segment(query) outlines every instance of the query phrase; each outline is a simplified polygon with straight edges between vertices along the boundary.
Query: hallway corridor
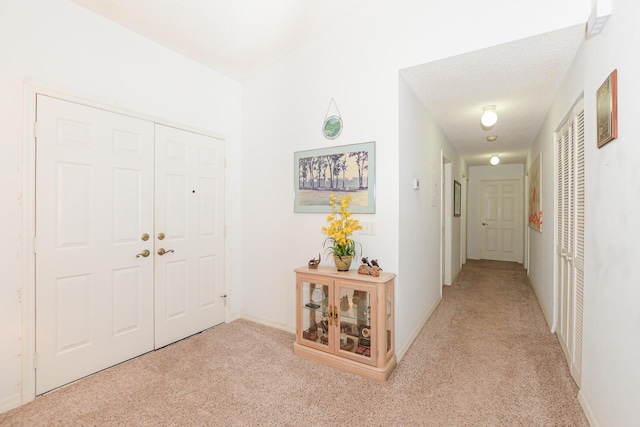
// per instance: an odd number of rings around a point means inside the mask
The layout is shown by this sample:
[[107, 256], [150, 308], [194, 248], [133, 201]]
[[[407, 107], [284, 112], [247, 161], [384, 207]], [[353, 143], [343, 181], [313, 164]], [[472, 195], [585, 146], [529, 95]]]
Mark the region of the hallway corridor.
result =
[[451, 412], [451, 425], [538, 426], [580, 426], [588, 424], [577, 398], [578, 388], [571, 377], [556, 335], [551, 333], [521, 264], [495, 261], [468, 260], [452, 286], [443, 288], [443, 299], [402, 363], [410, 365], [421, 359], [429, 362], [419, 382], [437, 384], [433, 401], [442, 405], [442, 410]]

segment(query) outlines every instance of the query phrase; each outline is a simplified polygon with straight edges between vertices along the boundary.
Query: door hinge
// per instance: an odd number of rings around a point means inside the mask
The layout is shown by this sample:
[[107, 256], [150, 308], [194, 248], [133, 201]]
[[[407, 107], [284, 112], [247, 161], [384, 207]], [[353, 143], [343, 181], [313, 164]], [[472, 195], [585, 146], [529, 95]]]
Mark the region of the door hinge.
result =
[[37, 254], [38, 250], [38, 241], [36, 237], [34, 237], [33, 240], [33, 253], [36, 254]]
[[34, 352], [33, 357], [33, 368], [36, 369], [38, 368], [38, 363], [37, 352]]
[[33, 135], [34, 139], [37, 139], [38, 137], [38, 123], [36, 120], [33, 125]]
[[224, 226], [224, 236], [226, 239], [227, 235], [227, 226]]

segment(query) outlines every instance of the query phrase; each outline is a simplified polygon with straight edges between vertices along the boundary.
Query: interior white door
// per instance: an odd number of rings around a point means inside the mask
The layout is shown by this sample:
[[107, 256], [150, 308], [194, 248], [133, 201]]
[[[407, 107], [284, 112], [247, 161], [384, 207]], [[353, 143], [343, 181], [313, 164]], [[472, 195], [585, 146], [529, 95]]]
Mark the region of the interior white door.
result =
[[481, 240], [482, 250], [481, 255], [482, 259], [516, 262], [522, 262], [523, 254], [522, 211], [522, 188], [521, 181], [517, 179], [501, 180], [482, 181], [481, 186]]
[[153, 349], [153, 256], [137, 256], [145, 251], [152, 252], [153, 239], [145, 241], [142, 235], [153, 233], [153, 169], [154, 131], [152, 123], [45, 96], [37, 95], [36, 180], [36, 348], [37, 354], [36, 393], [40, 394]]
[[224, 185], [225, 165], [224, 142], [213, 138], [161, 125], [156, 125], [156, 276], [156, 288], [155, 343], [158, 348], [218, 324], [224, 322]]

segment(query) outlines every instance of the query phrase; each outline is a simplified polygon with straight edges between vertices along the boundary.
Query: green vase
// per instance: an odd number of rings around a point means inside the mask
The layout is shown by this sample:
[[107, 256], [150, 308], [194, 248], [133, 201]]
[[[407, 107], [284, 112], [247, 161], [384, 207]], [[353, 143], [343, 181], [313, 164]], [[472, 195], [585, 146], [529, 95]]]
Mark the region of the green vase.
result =
[[352, 256], [350, 255], [344, 256], [334, 255], [334, 261], [338, 271], [348, 271], [350, 267], [352, 260]]

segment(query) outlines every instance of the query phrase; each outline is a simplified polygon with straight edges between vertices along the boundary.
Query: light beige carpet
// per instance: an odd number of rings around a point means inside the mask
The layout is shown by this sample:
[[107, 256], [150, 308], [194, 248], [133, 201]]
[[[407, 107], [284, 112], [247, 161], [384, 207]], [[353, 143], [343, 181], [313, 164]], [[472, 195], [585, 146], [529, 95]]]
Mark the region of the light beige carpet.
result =
[[469, 261], [452, 287], [445, 287], [443, 300], [389, 380], [382, 384], [293, 356], [294, 335], [246, 321], [238, 321], [212, 329], [155, 352], [150, 353], [43, 396], [24, 406], [0, 415], [0, 426], [253, 426], [257, 425], [296, 426], [577, 426], [588, 425], [576, 397], [578, 389], [570, 376], [556, 337], [549, 332], [521, 265], [497, 262]]

